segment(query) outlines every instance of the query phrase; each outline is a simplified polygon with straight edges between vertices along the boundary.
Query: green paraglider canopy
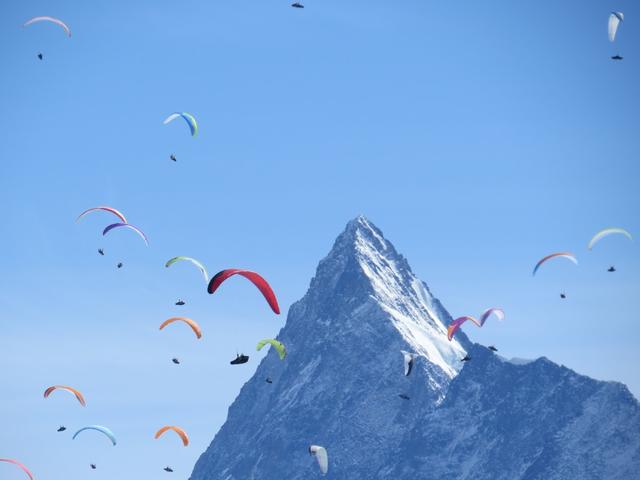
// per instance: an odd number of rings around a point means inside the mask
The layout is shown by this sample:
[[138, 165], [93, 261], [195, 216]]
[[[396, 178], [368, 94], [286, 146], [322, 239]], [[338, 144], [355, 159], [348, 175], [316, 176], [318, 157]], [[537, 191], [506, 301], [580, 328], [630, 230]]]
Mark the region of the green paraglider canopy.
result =
[[284, 344], [274, 339], [266, 339], [259, 341], [255, 350], [260, 351], [266, 344], [270, 344], [276, 349], [281, 360], [285, 358], [287, 353]]

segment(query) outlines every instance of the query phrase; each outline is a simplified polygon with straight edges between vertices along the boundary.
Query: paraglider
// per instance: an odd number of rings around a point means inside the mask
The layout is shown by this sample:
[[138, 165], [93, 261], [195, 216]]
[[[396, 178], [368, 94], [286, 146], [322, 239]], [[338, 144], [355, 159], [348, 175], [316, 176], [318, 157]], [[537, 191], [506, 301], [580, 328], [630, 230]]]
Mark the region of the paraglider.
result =
[[44, 392], [44, 398], [48, 398], [51, 393], [57, 390], [61, 390], [66, 391], [73, 394], [81, 405], [84, 407], [86, 404], [85, 400], [81, 392], [74, 388], [68, 386], [60, 385], [55, 385], [47, 388]]
[[102, 256], [104, 256], [104, 251], [101, 247], [99, 250], [98, 248], [98, 253]]
[[304, 5], [298, 2], [296, 2], [290, 5], [294, 8], [304, 8]]
[[163, 469], [166, 472], [172, 473], [173, 471], [174, 470], [170, 467], [168, 466]]
[[259, 351], [267, 344], [272, 345], [276, 349], [281, 360], [285, 358], [287, 353], [284, 344], [274, 339], [264, 339], [257, 343], [256, 350]]
[[230, 362], [231, 365], [237, 365], [247, 363], [250, 357], [243, 354], [237, 354], [236, 359], [235, 359], [231, 361]]
[[557, 252], [559, 253], [554, 253], [544, 257], [535, 265], [532, 275], [536, 276], [535, 275], [541, 265], [552, 259], [557, 258], [565, 258], [571, 261], [577, 266], [578, 262], [576, 258], [572, 253], [566, 252]]
[[400, 394], [397, 396], [404, 400], [410, 400], [410, 397], [408, 395], [404, 394]]
[[328, 455], [326, 450], [323, 446], [311, 445], [308, 450], [311, 455], [315, 457], [319, 467], [323, 475], [327, 473], [328, 469]]
[[488, 349], [494, 352], [496, 352], [499, 350], [494, 346], [492, 345], [488, 347]]
[[90, 464], [90, 468], [94, 470], [97, 468], [96, 465], [97, 464]]
[[119, 228], [127, 228], [132, 230], [140, 236], [144, 241], [147, 246], [149, 245], [148, 240], [146, 236], [143, 231], [133, 225], [126, 223], [122, 223], [118, 222], [120, 223], [115, 223], [107, 226], [103, 231], [103, 237], [109, 232], [114, 229]]
[[464, 316], [456, 319], [451, 322], [447, 329], [447, 335], [450, 342], [459, 328], [467, 321], [472, 321], [476, 326], [480, 326], [479, 322], [474, 317], [468, 316]]
[[47, 16], [38, 16], [30, 19], [26, 21], [23, 25], [24, 28], [35, 23], [45, 21], [53, 23], [58, 25], [63, 28], [66, 33], [68, 37], [71, 37], [71, 32], [68, 26], [61, 20], [53, 17]]
[[177, 256], [172, 258], [166, 262], [165, 267], [167, 268], [179, 261], [186, 261], [191, 263], [198, 268], [198, 269], [202, 274], [205, 279], [205, 282], [209, 282], [209, 279], [207, 271], [203, 264], [197, 260], [191, 257], [183, 256]]
[[616, 270], [614, 266], [610, 266], [607, 271], [610, 272], [615, 272]]
[[403, 353], [404, 365], [404, 374], [405, 376], [409, 376], [411, 372], [414, 365], [415, 361], [418, 356], [417, 354], [408, 352], [403, 350], [401, 350], [402, 355]]
[[118, 270], [119, 269], [123, 267], [123, 263], [121, 262], [120, 261], [117, 265]]
[[116, 440], [115, 436], [111, 430], [106, 427], [99, 425], [92, 425], [81, 428], [73, 435], [72, 439], [75, 439], [80, 433], [84, 431], [91, 430], [97, 431], [101, 433], [107, 437], [111, 441], [113, 446], [117, 445], [116, 444]]
[[180, 364], [180, 362], [178, 358], [172, 358], [172, 362], [175, 364]]
[[207, 290], [209, 294], [213, 294], [223, 282], [233, 275], [240, 275], [251, 281], [261, 292], [271, 308], [276, 314], [280, 314], [279, 306], [275, 294], [265, 279], [257, 273], [250, 271], [238, 269], [227, 269], [217, 273], [209, 282]]
[[37, 56], [39, 60], [43, 60], [43, 55], [42, 53], [38, 53]]
[[192, 136], [197, 135], [198, 131], [198, 127], [196, 119], [190, 114], [186, 112], [175, 112], [168, 116], [163, 122], [165, 125], [171, 122], [177, 118], [183, 118], [189, 127]]
[[193, 331], [198, 339], [202, 338], [202, 332], [200, 326], [193, 320], [189, 318], [183, 317], [173, 317], [166, 320], [160, 325], [159, 330], [162, 330], [166, 326], [170, 324], [178, 321], [186, 323]]
[[177, 300], [179, 301], [175, 302], [175, 305], [180, 306], [184, 306], [185, 304], [185, 302], [181, 300]]
[[566, 299], [566, 295], [565, 293], [561, 293], [560, 296], [561, 299]]
[[117, 210], [111, 207], [105, 206], [99, 206], [88, 209], [83, 212], [77, 217], [76, 222], [89, 213], [100, 210], [101, 211], [106, 211], [113, 214], [119, 218], [123, 223], [127, 223], [127, 221], [123, 214]]
[[62, 426], [60, 426], [57, 430], [57, 432], [61, 432], [66, 431], [66, 427]]
[[479, 326], [482, 327], [485, 323], [486, 321], [492, 314], [496, 316], [500, 321], [504, 320], [505, 316], [504, 312], [502, 309], [498, 308], [490, 308], [484, 311], [479, 320]]
[[34, 476], [33, 475], [27, 467], [23, 464], [13, 459], [0, 458], [0, 462], [3, 462], [10, 463], [18, 467], [23, 470], [30, 479], [30, 480], [34, 480]]
[[615, 40], [616, 36], [619, 26], [624, 20], [624, 14], [621, 12], [611, 12], [608, 23], [608, 33], [609, 41], [613, 43]]
[[181, 438], [182, 442], [185, 447], [189, 445], [189, 439], [185, 431], [181, 428], [177, 426], [164, 426], [157, 431], [154, 437], [156, 439], [160, 438], [164, 433], [170, 430], [174, 431]]
[[623, 57], [619, 55], [613, 55], [615, 56], [611, 56], [610, 58], [615, 61], [619, 61], [623, 60], [624, 57]]
[[175, 162], [177, 162], [177, 159], [175, 155], [173, 154], [171, 154], [170, 157], [171, 160]]
[[459, 361], [463, 362], [467, 362], [471, 360], [471, 357], [467, 354]]
[[599, 231], [595, 234], [589, 242], [588, 247], [589, 250], [592, 250], [596, 243], [597, 243], [602, 239], [610, 235], [614, 234], [618, 234], [622, 235], [626, 237], [630, 240], [634, 240], [633, 239], [632, 235], [626, 230], [622, 228], [615, 227], [613, 228], [606, 228]]
[[272, 384], [273, 382], [271, 378], [269, 377], [268, 377], [265, 379], [266, 383]]

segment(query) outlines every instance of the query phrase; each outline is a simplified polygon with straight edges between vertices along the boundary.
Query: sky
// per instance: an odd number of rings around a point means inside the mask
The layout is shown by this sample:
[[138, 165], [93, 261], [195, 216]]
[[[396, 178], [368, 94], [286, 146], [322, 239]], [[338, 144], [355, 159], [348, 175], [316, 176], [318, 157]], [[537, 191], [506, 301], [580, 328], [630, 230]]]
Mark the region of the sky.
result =
[[[0, 118], [0, 201], [5, 206], [2, 231], [0, 352], [4, 375], [0, 407], [0, 457], [19, 458], [40, 478], [69, 480], [156, 477], [169, 464], [184, 479], [226, 418], [227, 409], [264, 354], [253, 351], [258, 339], [275, 336], [284, 323], [288, 306], [303, 296], [317, 265], [349, 220], [362, 213], [380, 228], [453, 316], [476, 315], [489, 306], [502, 306], [508, 318], [467, 332], [473, 341], [496, 345], [505, 357], [547, 357], [593, 378], [624, 383], [640, 397], [639, 351], [640, 245], [620, 237], [607, 238], [590, 253], [585, 246], [596, 230], [620, 225], [639, 237], [640, 99], [640, 5], [633, 1], [462, 1], [305, 0], [305, 10], [290, 8], [287, 1], [95, 0], [90, 2], [23, 0], [0, 4], [0, 100], [4, 113]], [[164, 268], [164, 261], [178, 254], [197, 257], [213, 272], [233, 266], [262, 272], [276, 290], [285, 315], [275, 316], [248, 282], [230, 281], [217, 296], [206, 295], [203, 277], [187, 264]], [[100, 233], [112, 217], [101, 213], [74, 222], [81, 211], [103, 203], [119, 209], [151, 239], [149, 248], [131, 232]], [[199, 342], [187, 328], [156, 329], [164, 319], [181, 314], [196, 319], [205, 331]], [[90, 431], [72, 442], [69, 431], [90, 424], [106, 424], [118, 435], [117, 447]], [[60, 391], [43, 401], [42, 392], [51, 384], [76, 385], [86, 395], [86, 409]], [[188, 449], [169, 435], [155, 442], [152, 434], [164, 424], [182, 425], [192, 438]], [[559, 249], [576, 253], [579, 266], [559, 260], [530, 275], [536, 260]], [[174, 111], [190, 111], [198, 120], [201, 132], [193, 139], [183, 123], [161, 124]], [[607, 20], [610, 10], [624, 11], [625, 19], [614, 46], [607, 41]], [[72, 38], [52, 24], [21, 25], [36, 14], [58, 16], [71, 26]], [[251, 354], [251, 363], [237, 369], [228, 364], [238, 351]], [[23, 479], [21, 471], [0, 463], [2, 480]], [[623, 62], [608, 59], [620, 52]]]

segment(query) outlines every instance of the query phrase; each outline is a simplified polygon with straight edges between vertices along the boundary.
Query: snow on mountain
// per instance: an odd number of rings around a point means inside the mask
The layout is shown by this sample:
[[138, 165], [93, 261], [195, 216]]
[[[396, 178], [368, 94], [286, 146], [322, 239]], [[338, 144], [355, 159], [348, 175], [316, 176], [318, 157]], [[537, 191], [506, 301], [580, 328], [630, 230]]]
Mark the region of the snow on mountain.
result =
[[[483, 347], [471, 344], [461, 331], [451, 343], [446, 339], [446, 326], [452, 318], [424, 284], [417, 279], [402, 256], [372, 223], [362, 216], [350, 221], [326, 258], [322, 260], [305, 296], [291, 307], [278, 339], [287, 346], [288, 356], [282, 362], [274, 350], [268, 353], [229, 409], [228, 418], [194, 468], [191, 480], [288, 479], [321, 478], [319, 468], [306, 449], [312, 444], [324, 446], [329, 454], [329, 471], [326, 478], [355, 479], [391, 478], [396, 479], [491, 479], [622, 478], [629, 465], [640, 466], [638, 403], [622, 386], [589, 380], [542, 358], [523, 365], [507, 362]], [[410, 377], [404, 377], [402, 349], [420, 355]], [[589, 468], [577, 469], [573, 451], [588, 456]], [[566, 464], [585, 476], [562, 476]], [[602, 454], [597, 453], [601, 441], [619, 448], [616, 452], [602, 444]], [[592, 473], [614, 471], [614, 476], [587, 476]], [[465, 365], [460, 360], [468, 351], [473, 360]], [[602, 405], [616, 412], [605, 415]]]

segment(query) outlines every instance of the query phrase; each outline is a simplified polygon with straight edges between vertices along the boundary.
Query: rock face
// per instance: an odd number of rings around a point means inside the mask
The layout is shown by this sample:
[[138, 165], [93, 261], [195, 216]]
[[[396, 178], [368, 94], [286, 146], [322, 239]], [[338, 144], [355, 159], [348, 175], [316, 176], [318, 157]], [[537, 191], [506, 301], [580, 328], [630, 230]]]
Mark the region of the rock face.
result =
[[[269, 352], [229, 409], [228, 418], [194, 468], [191, 480], [236, 479], [305, 479], [322, 477], [307, 449], [310, 444], [324, 445], [329, 454], [328, 478], [353, 479], [549, 479], [634, 478], [631, 472], [640, 471], [640, 413], [636, 399], [620, 384], [599, 382], [576, 374], [545, 359], [518, 364], [505, 361], [480, 345], [472, 345], [461, 331], [451, 343], [446, 339], [446, 326], [452, 318], [424, 284], [415, 277], [407, 262], [364, 216], [351, 220], [319, 267], [304, 298], [291, 306], [285, 325], [277, 338], [287, 346], [288, 357], [282, 362], [275, 351]], [[402, 349], [419, 355], [410, 377], [404, 377]], [[473, 361], [463, 365], [460, 360], [468, 351]]]

